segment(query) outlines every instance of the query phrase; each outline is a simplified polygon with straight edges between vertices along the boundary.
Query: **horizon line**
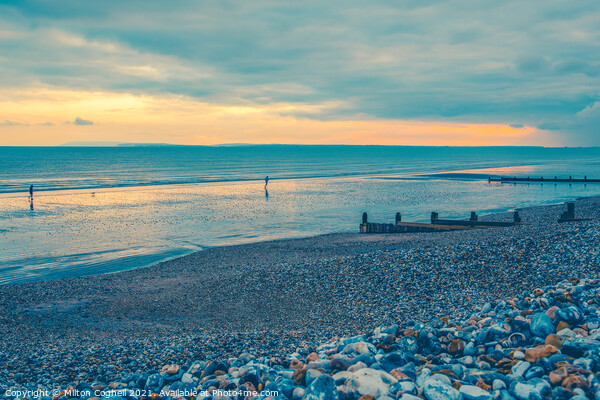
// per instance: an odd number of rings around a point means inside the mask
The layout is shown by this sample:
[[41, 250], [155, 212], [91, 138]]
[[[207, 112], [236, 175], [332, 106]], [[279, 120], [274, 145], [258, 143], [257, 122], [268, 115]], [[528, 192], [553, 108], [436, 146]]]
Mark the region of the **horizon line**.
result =
[[420, 147], [459, 148], [470, 147], [475, 148], [479, 147], [492, 148], [546, 148], [550, 149], [567, 148], [575, 149], [580, 148], [592, 149], [593, 148], [600, 148], [600, 146], [554, 146], [532, 145], [429, 145], [393, 144], [355, 144], [333, 143], [322, 144], [322, 143], [225, 143], [215, 144], [183, 144], [161, 143], [131, 142], [90, 142], [90, 144], [85, 144], [85, 142], [71, 144], [67, 143], [55, 145], [4, 145], [0, 144], [0, 147], [8, 147], [12, 148], [21, 147], [39, 147], [50, 148], [59, 147], [82, 148], [120, 148], [143, 147], [241, 147], [264, 146], [301, 146], [305, 147], [314, 146], [323, 146], [374, 147]]

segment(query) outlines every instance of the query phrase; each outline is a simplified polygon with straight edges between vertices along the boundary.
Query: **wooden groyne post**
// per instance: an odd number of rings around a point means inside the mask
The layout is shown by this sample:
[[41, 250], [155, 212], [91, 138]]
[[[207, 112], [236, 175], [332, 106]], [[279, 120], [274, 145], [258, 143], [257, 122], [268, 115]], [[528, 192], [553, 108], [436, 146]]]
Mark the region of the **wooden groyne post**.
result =
[[568, 222], [585, 221], [591, 219], [589, 218], [576, 218], [575, 215], [575, 203], [573, 202], [566, 202], [567, 210], [561, 214], [558, 220], [559, 223]]
[[568, 222], [577, 220], [575, 217], [575, 203], [573, 202], [568, 202], [566, 203], [567, 207], [567, 211], [563, 212], [560, 216], [558, 220], [558, 222]]
[[522, 221], [518, 211], [514, 211], [513, 215], [513, 219], [514, 223], [521, 223]]
[[575, 203], [573, 202], [568, 202], [567, 205], [567, 215], [566, 213], [567, 218], [574, 219], [575, 217]]

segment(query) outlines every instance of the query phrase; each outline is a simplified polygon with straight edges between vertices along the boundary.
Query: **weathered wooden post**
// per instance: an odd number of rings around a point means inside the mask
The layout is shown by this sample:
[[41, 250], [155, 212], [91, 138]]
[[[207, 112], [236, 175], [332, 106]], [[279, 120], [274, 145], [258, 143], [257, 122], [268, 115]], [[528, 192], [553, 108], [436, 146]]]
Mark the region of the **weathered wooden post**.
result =
[[399, 212], [397, 212], [395, 218], [396, 225], [400, 224], [401, 220], [401, 213]]
[[515, 223], [520, 223], [521, 221], [522, 223], [521, 218], [518, 211], [514, 211], [513, 215], [513, 219]]
[[558, 222], [563, 222], [574, 221], [575, 219], [575, 203], [573, 202], [568, 202], [566, 203], [567, 207], [567, 211], [563, 212], [560, 216]]
[[438, 213], [436, 212], [431, 212], [431, 221], [432, 225], [433, 223], [434, 225], [438, 218]]
[[575, 217], [575, 203], [573, 202], [568, 202], [567, 205], [567, 218], [570, 219], [574, 219]]
[[478, 217], [475, 211], [472, 211], [470, 217], [470, 221], [477, 221], [478, 219]]
[[362, 218], [362, 222], [359, 227], [360, 234], [361, 233], [369, 233], [369, 230], [368, 217], [366, 212], [364, 212]]

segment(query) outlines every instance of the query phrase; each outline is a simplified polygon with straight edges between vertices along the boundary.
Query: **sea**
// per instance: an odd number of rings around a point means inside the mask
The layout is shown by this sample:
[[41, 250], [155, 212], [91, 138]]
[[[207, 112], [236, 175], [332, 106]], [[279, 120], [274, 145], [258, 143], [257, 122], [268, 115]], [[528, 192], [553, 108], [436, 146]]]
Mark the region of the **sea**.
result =
[[[535, 205], [559, 203], [581, 197], [600, 195], [600, 183], [538, 183], [510, 184], [487, 181], [489, 176], [600, 178], [600, 148], [351, 146], [271, 145], [240, 145], [236, 146], [128, 146], [106, 147], [0, 147], [0, 285], [115, 272], [149, 265], [212, 247], [340, 232], [357, 232], [364, 211], [373, 222], [393, 222], [396, 212], [401, 212], [403, 221], [427, 222], [433, 210], [443, 218], [467, 218], [472, 210], [481, 215]], [[29, 196], [30, 184], [34, 190], [33, 200]]]

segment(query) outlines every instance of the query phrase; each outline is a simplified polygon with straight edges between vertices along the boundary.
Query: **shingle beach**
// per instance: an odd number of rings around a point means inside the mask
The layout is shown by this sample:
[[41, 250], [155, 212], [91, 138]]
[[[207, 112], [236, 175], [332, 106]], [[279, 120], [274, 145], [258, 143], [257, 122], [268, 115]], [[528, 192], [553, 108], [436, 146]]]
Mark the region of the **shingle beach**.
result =
[[[239, 399], [277, 397], [293, 400], [415, 399], [485, 399], [600, 398], [600, 203], [600, 197], [577, 200], [576, 215], [590, 220], [557, 224], [557, 219], [565, 205], [535, 207], [519, 210], [525, 225], [495, 229], [396, 235], [365, 235], [347, 233], [209, 249], [157, 265], [118, 273], [43, 282], [0, 286], [0, 396], [15, 398], [32, 397], [125, 399], [151, 398]], [[510, 220], [510, 213], [482, 217], [491, 220]]]

